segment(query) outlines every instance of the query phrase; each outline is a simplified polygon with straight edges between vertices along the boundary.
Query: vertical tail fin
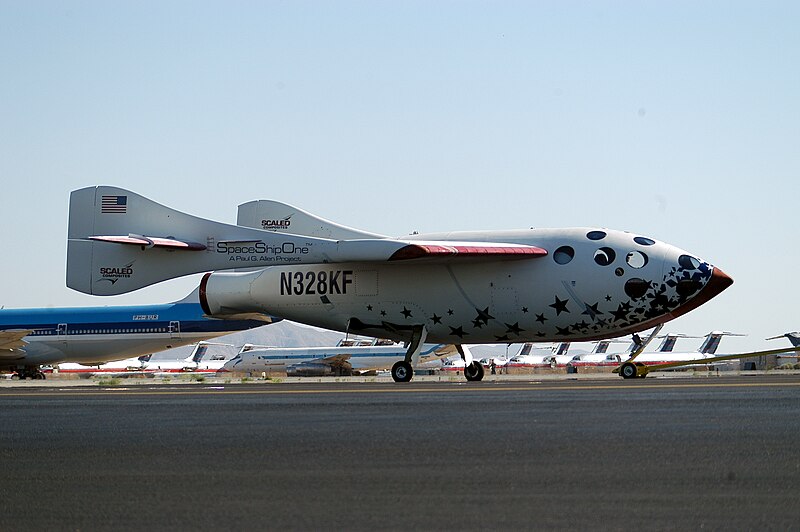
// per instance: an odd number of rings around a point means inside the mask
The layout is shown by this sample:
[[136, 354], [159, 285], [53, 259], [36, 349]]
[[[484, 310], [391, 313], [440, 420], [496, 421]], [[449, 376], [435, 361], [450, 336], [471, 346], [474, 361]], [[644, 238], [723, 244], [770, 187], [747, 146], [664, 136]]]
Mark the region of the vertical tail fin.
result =
[[351, 228], [330, 221], [288, 204], [272, 200], [258, 200], [238, 205], [237, 225], [246, 227], [278, 232], [337, 240], [385, 238], [381, 235]]

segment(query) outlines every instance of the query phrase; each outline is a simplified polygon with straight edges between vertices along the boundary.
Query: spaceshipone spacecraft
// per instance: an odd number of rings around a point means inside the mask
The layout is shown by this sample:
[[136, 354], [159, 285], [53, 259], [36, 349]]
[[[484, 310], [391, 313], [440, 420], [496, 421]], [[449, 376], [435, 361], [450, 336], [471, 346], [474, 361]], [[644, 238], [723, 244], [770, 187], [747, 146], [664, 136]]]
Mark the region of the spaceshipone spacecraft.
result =
[[[175, 277], [207, 271], [200, 284], [201, 305], [209, 316], [221, 317], [260, 312], [324, 328], [409, 342], [406, 359], [395, 364], [392, 373], [396, 381], [409, 381], [422, 343], [470, 344], [600, 340], [648, 330], [695, 309], [727, 288], [734, 281], [720, 269], [691, 253], [640, 234], [600, 228], [571, 228], [454, 232], [390, 237], [346, 227], [277, 201], [254, 201], [240, 206], [237, 225], [216, 222], [173, 210], [128, 190], [101, 185], [71, 192], [66, 285], [87, 294], [108, 295], [125, 293]], [[478, 361], [467, 360], [467, 379], [480, 381], [483, 371]]]

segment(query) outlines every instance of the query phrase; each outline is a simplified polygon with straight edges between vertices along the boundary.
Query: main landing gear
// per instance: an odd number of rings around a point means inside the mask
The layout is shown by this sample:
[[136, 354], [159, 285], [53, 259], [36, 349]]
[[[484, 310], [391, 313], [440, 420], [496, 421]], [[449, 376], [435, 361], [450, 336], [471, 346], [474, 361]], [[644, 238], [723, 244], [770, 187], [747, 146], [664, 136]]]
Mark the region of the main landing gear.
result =
[[414, 326], [412, 330], [412, 336], [407, 348], [404, 360], [394, 364], [391, 371], [392, 377], [395, 382], [410, 382], [413, 376], [412, 361], [415, 364], [419, 362], [420, 353], [428, 332], [424, 326]]
[[24, 380], [28, 378], [35, 380], [43, 380], [46, 378], [44, 373], [40, 371], [39, 367], [26, 367], [22, 369], [18, 369], [14, 375], [21, 380]]
[[[418, 362], [421, 349], [427, 335], [427, 331], [424, 326], [415, 326], [412, 330], [412, 336], [407, 349], [404, 360], [396, 362], [391, 369], [391, 374], [394, 381], [400, 383], [411, 382], [413, 375], [412, 360], [414, 365]], [[471, 353], [465, 350], [461, 344], [455, 345], [465, 364], [464, 375], [468, 381], [481, 381], [484, 376], [484, 368], [477, 360], [473, 360]]]
[[412, 379], [413, 375], [413, 371], [412, 367], [410, 363], [405, 361], [398, 361], [392, 366], [391, 373], [392, 377], [395, 382], [408, 382]]
[[477, 361], [473, 361], [464, 367], [464, 374], [467, 380], [471, 382], [474, 381], [481, 381], [484, 376], [484, 370], [483, 365]]

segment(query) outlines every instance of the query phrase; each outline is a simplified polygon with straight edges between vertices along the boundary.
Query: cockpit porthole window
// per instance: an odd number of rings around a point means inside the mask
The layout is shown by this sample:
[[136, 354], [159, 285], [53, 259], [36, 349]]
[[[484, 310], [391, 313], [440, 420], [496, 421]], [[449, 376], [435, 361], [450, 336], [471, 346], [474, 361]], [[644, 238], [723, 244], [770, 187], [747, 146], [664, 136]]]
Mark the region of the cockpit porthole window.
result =
[[641, 245], [646, 246], [650, 246], [655, 244], [655, 241], [649, 238], [640, 236], [638, 236], [634, 238], [634, 242]]
[[616, 257], [616, 253], [612, 248], [606, 247], [601, 247], [595, 252], [594, 257], [594, 261], [599, 265], [603, 266], [607, 266], [613, 263]]
[[632, 299], [638, 299], [644, 296], [647, 292], [650, 287], [648, 282], [638, 278], [631, 278], [625, 283], [624, 288], [625, 293]]
[[586, 235], [589, 240], [596, 241], [601, 240], [606, 237], [606, 233], [604, 231], [594, 230], [596, 231], [591, 231]]
[[701, 287], [701, 285], [698, 281], [688, 278], [686, 279], [681, 279], [677, 284], [676, 289], [677, 293], [681, 296], [687, 297], [692, 295], [698, 291]]
[[647, 265], [648, 261], [647, 255], [641, 252], [637, 251], [632, 251], [627, 254], [626, 259], [627, 264], [634, 269], [638, 269], [642, 268]]
[[573, 248], [569, 246], [561, 246], [554, 252], [553, 257], [554, 261], [558, 264], [562, 265], [567, 264], [573, 260], [575, 252]]
[[700, 265], [700, 261], [696, 258], [689, 255], [682, 255], [678, 258], [678, 262], [681, 267], [685, 269], [690, 270], [698, 269]]

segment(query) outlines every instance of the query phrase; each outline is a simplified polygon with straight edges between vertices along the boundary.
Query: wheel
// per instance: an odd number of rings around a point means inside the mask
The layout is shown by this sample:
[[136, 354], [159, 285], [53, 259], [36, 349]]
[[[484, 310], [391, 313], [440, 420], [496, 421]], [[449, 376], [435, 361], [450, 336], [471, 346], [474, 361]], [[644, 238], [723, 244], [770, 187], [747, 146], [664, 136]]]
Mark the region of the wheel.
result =
[[392, 377], [395, 382], [408, 382], [412, 380], [413, 374], [413, 370], [409, 362], [402, 361], [397, 361], [393, 366], [391, 371]]
[[46, 378], [44, 373], [40, 371], [37, 371], [32, 374], [32, 379], [37, 380], [43, 380]]
[[620, 375], [625, 379], [629, 379], [638, 377], [638, 372], [637, 368], [635, 364], [631, 362], [626, 362], [621, 366], [620, 371]]
[[468, 381], [481, 381], [484, 376], [484, 370], [482, 365], [478, 362], [473, 362], [466, 366], [464, 370], [464, 375]]

